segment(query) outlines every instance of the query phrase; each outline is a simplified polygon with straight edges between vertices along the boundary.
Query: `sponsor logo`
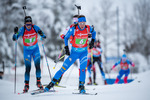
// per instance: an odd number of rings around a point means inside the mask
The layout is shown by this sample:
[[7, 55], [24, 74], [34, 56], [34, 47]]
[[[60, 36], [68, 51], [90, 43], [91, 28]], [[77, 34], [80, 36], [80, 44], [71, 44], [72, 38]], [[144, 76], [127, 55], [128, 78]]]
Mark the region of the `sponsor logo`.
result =
[[84, 34], [80, 33], [77, 35], [82, 36], [86, 35], [88, 34]]
[[31, 34], [28, 33], [23, 36], [28, 36], [29, 37], [36, 34], [37, 33], [33, 33]]

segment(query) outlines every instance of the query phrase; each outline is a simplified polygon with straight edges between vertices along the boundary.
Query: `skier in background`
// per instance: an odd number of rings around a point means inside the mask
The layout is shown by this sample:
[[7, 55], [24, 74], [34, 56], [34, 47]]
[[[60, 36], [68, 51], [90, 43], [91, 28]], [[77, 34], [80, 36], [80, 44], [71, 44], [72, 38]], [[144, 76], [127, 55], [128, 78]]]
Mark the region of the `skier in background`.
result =
[[[66, 34], [64, 39], [65, 43], [65, 47], [66, 55], [70, 55], [69, 56], [64, 62], [62, 66], [58, 72], [57, 70], [57, 72], [50, 83], [45, 87], [44, 91], [49, 91], [49, 89], [51, 89], [61, 76], [76, 60], [77, 59], [81, 60], [80, 61], [80, 75], [79, 80], [80, 82], [79, 87], [79, 91], [80, 93], [84, 93], [86, 92], [84, 88], [85, 80], [85, 70], [87, 63], [87, 56], [88, 52], [87, 50], [88, 42], [87, 44], [88, 40], [88, 34], [91, 33], [92, 35], [92, 39], [89, 45], [91, 50], [92, 47], [93, 49], [96, 33], [91, 26], [87, 25], [86, 24], [86, 19], [84, 15], [80, 15], [78, 18], [78, 25], [75, 27], [70, 28], [70, 29], [67, 34]], [[68, 39], [71, 37], [69, 36], [73, 36], [72, 46], [71, 53], [69, 50], [68, 43]]]
[[90, 58], [91, 52], [91, 50], [89, 50], [89, 54], [90, 52], [89, 57], [90, 57], [88, 67], [89, 76], [89, 80], [88, 85], [92, 85], [92, 81], [91, 77], [90, 73], [91, 75], [91, 68], [93, 68], [93, 83], [94, 85], [98, 85], [96, 82], [96, 73], [95, 62], [97, 62], [102, 76], [103, 80], [105, 85], [107, 85], [106, 79], [105, 78], [105, 74], [103, 70], [101, 56], [102, 50], [100, 45], [100, 41], [98, 40], [99, 41], [95, 41], [94, 46], [94, 48], [92, 50], [93, 55], [92, 53], [93, 57], [93, 62], [91, 62], [91, 56]]
[[92, 68], [93, 74], [93, 84], [96, 85], [97, 85], [96, 80], [96, 72], [95, 65], [92, 66], [91, 57], [91, 49], [88, 48], [88, 57], [87, 70], [89, 74], [89, 83], [88, 81], [87, 85], [92, 85], [91, 71]]
[[18, 27], [16, 27], [14, 28], [15, 34], [13, 35], [13, 39], [14, 41], [17, 40], [21, 35], [23, 39], [23, 51], [24, 55], [25, 71], [25, 85], [23, 91], [24, 92], [28, 92], [29, 88], [30, 73], [31, 67], [31, 58], [33, 58], [36, 70], [36, 77], [37, 81], [36, 84], [38, 88], [43, 89], [43, 87], [41, 83], [41, 77], [40, 60], [40, 53], [38, 43], [38, 32], [39, 34], [42, 38], [46, 38], [45, 34], [43, 33], [39, 27], [33, 24], [32, 25], [32, 20], [31, 16], [26, 16], [24, 19], [24, 26], [19, 29], [19, 33], [18, 31]]
[[112, 70], [119, 64], [120, 64], [121, 70], [119, 71], [119, 75], [117, 77], [115, 81], [115, 84], [117, 84], [123, 75], [125, 75], [124, 80], [125, 85], [127, 83], [127, 79], [130, 72], [129, 65], [129, 64], [133, 66], [134, 68], [135, 64], [128, 59], [127, 58], [126, 54], [123, 54], [121, 59], [116, 63], [114, 64], [116, 65], [112, 65], [114, 66], [110, 69]]

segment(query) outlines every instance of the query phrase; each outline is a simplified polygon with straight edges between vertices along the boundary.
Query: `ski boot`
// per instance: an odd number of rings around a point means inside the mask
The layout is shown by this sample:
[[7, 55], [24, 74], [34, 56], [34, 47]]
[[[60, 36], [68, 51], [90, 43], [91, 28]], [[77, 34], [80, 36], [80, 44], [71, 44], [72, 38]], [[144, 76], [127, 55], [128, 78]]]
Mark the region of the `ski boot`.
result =
[[80, 82], [79, 87], [79, 93], [83, 94], [86, 93], [84, 85], [84, 82]]
[[128, 76], [124, 77], [124, 84], [127, 84], [128, 83], [127, 80], [128, 77], [126, 77]]
[[36, 84], [38, 88], [43, 89], [43, 85], [41, 83], [40, 78], [37, 78], [37, 84]]
[[88, 81], [87, 85], [92, 85], [92, 80], [90, 76], [89, 79], [89, 83]]
[[61, 75], [61, 76], [57, 81], [55, 84], [57, 87], [58, 85], [59, 84], [61, 80], [63, 75]]
[[24, 93], [28, 92], [29, 88], [29, 81], [25, 81], [25, 87], [24, 85], [23, 93]]
[[45, 88], [44, 90], [45, 92], [50, 90], [55, 84], [55, 82], [57, 82], [56, 78], [55, 80], [54, 78]]
[[99, 85], [95, 82], [93, 82], [94, 85]]
[[114, 84], [118, 84], [119, 80], [118, 78], [116, 79]]
[[107, 81], [105, 80], [104, 79], [104, 84], [107, 85]]
[[57, 82], [56, 81], [55, 86], [58, 86], [59, 82]]

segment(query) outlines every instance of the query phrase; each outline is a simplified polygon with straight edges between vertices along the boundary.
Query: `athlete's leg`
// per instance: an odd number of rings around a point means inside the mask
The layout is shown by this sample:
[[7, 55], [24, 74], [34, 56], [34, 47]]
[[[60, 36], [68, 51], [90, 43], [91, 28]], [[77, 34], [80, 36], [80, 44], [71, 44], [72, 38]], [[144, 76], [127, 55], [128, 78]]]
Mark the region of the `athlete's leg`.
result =
[[126, 84], [127, 82], [128, 84], [127, 79], [130, 72], [129, 68], [128, 70], [125, 71], [124, 83]]
[[34, 48], [33, 54], [32, 54], [35, 66], [36, 70], [36, 76], [37, 78], [41, 78], [41, 74], [40, 63], [40, 56], [41, 58], [39, 48], [38, 46], [35, 50]]
[[87, 51], [82, 53], [81, 53], [79, 58], [80, 62], [80, 70], [79, 83], [79, 89], [80, 93], [84, 93], [85, 91], [84, 87], [85, 79], [86, 76], [85, 71], [87, 64], [87, 60], [88, 60], [87, 56], [88, 52]]
[[32, 54], [35, 66], [36, 70], [36, 76], [37, 80], [36, 84], [38, 88], [43, 89], [43, 85], [41, 83], [41, 74], [40, 61], [41, 56], [40, 55], [39, 47], [38, 47], [36, 48], [35, 48]]
[[115, 82], [115, 84], [117, 84], [123, 75], [124, 74], [124, 70], [121, 69], [119, 72], [119, 74], [116, 79]]
[[72, 51], [70, 55], [64, 62], [61, 68], [59, 68], [61, 69], [57, 71], [52, 80], [49, 84], [49, 86], [48, 84], [45, 88], [45, 91], [47, 91], [53, 87], [56, 82], [57, 82], [64, 72], [68, 70], [68, 69], [76, 60], [79, 56], [79, 54], [77, 54], [77, 53]]
[[24, 56], [25, 70], [25, 82], [24, 80], [25, 84], [23, 91], [25, 92], [28, 92], [29, 88], [30, 72], [31, 68], [31, 53], [33, 53], [29, 50], [25, 50], [24, 48]]
[[75, 62], [79, 55], [76, 53], [72, 52], [70, 56], [65, 60], [62, 66], [59, 71], [58, 70], [54, 77], [57, 81], [65, 71], [68, 70], [69, 67]]
[[102, 64], [99, 59], [98, 61], [97, 59], [97, 62], [99, 66], [100, 71], [104, 81], [107, 80], [105, 78], [105, 74], [103, 70]]

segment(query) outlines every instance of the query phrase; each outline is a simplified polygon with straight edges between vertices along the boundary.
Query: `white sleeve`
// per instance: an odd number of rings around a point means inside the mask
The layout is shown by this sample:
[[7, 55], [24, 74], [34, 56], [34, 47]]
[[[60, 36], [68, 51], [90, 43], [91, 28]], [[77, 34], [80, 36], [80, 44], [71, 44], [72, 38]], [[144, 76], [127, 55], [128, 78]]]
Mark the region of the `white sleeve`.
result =
[[68, 26], [64, 32], [62, 34], [66, 35], [70, 28], [70, 26]]
[[100, 48], [96, 48], [96, 49], [102, 53], [102, 49]]

